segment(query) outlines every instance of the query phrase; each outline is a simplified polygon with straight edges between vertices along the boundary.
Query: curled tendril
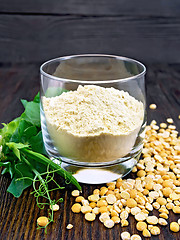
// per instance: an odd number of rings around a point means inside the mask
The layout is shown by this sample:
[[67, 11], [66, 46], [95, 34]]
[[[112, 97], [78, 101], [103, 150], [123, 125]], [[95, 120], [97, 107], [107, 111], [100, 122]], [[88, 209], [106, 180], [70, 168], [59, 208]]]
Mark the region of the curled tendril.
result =
[[[50, 170], [49, 164], [47, 167], [47, 171], [42, 173], [35, 171], [35, 175], [33, 179], [29, 177], [22, 177], [17, 179], [17, 181], [27, 179], [32, 181], [33, 189], [34, 190], [30, 193], [33, 194], [36, 199], [37, 206], [41, 209], [45, 209], [43, 208], [47, 205], [50, 206], [50, 209], [48, 209], [48, 220], [49, 220], [48, 224], [44, 227], [38, 225], [36, 229], [40, 229], [45, 228], [45, 232], [47, 233], [47, 229], [46, 229], [49, 224], [54, 221], [53, 218], [53, 205], [57, 204], [59, 202], [63, 202], [63, 198], [59, 198], [58, 200], [52, 199], [51, 200], [50, 193], [50, 192], [63, 189], [66, 187], [61, 187], [56, 181], [54, 178], [54, 174], [59, 170]], [[51, 189], [50, 190], [48, 184], [52, 182], [55, 186], [55, 187]], [[38, 200], [41, 198], [43, 198], [48, 200], [49, 201], [45, 203]]]

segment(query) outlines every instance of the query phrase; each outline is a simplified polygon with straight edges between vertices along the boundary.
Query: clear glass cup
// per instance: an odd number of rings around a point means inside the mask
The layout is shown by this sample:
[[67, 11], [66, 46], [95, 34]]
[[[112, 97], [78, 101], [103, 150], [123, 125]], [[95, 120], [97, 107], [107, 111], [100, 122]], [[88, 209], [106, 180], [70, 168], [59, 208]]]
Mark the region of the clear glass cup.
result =
[[[146, 110], [145, 87], [144, 78], [146, 70], [145, 66], [141, 63], [135, 60], [123, 57], [111, 55], [93, 54], [87, 54], [83, 55], [78, 55], [62, 57], [45, 62], [40, 68], [41, 76], [41, 122], [44, 145], [49, 157], [54, 161], [61, 161], [61, 167], [68, 171], [72, 172], [74, 177], [80, 182], [91, 184], [99, 184], [113, 181], [120, 177], [122, 177], [129, 173], [138, 161], [142, 150], [145, 133], [146, 117]], [[54, 102], [56, 98], [67, 96], [72, 91], [76, 91], [80, 86], [87, 87], [86, 85], [91, 88], [95, 86], [95, 88], [102, 87], [102, 90], [113, 88], [112, 95], [108, 100], [113, 104], [114, 91], [117, 90], [126, 92], [141, 106], [142, 111], [137, 114], [142, 115], [141, 121], [136, 121], [137, 122], [133, 130], [129, 130], [121, 134], [111, 133], [105, 133], [102, 131], [99, 135], [95, 134], [75, 135], [68, 130], [70, 126], [80, 124], [82, 120], [84, 125], [88, 125], [92, 118], [91, 111], [88, 104], [85, 112], [89, 113], [86, 122], [82, 119], [75, 121], [68, 117], [66, 111], [66, 117], [65, 126], [61, 123], [65, 120], [61, 118], [65, 110], [68, 103], [64, 100], [63, 104], [58, 104]], [[98, 112], [97, 115], [103, 115], [106, 123], [106, 116], [107, 108], [101, 109], [101, 113]], [[129, 115], [124, 124], [135, 121], [134, 116]], [[76, 102], [72, 99], [72, 104], [81, 104]], [[77, 116], [82, 116], [82, 113], [76, 112]], [[57, 119], [53, 120], [53, 115], [57, 115]], [[72, 115], [74, 114], [73, 109], [69, 109]], [[83, 131], [87, 126], [79, 130]], [[120, 115], [119, 106], [117, 108]], [[118, 121], [115, 117], [114, 121]], [[136, 109], [130, 109], [136, 111]]]

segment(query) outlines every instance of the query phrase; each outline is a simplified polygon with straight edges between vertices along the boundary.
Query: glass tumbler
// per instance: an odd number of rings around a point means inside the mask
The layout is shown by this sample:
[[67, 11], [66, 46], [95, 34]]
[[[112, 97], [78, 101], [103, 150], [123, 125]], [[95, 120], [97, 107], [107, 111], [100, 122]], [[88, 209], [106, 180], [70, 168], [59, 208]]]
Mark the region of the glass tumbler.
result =
[[146, 70], [145, 66], [141, 63], [135, 60], [124, 57], [111, 55], [93, 54], [86, 54], [84, 55], [76, 55], [57, 58], [46, 62], [40, 67], [41, 79], [41, 122], [44, 145], [48, 155], [52, 161], [61, 162], [61, 167], [68, 171], [72, 172], [73, 176], [80, 182], [90, 184], [98, 184], [110, 182], [129, 173], [138, 161], [143, 147], [143, 141], [145, 134], [146, 117], [145, 104], [145, 89], [144, 78]]

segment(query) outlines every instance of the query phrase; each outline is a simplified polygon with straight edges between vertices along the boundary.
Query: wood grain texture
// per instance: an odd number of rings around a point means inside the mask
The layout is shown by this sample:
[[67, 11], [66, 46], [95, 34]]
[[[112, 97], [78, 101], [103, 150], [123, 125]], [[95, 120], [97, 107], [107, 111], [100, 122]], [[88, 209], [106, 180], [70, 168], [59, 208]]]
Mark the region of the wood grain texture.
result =
[[56, 16], [0, 14], [0, 44], [1, 48], [0, 61], [5, 63], [14, 62], [21, 63], [42, 62], [50, 59], [56, 57], [67, 55], [86, 53], [100, 53], [113, 54], [131, 57], [142, 61], [146, 63], [180, 63], [180, 15], [176, 17], [165, 17], [161, 16], [155, 17], [149, 15], [141, 16], [122, 15], [118, 16], [84, 16], [72, 15]]
[[180, 8], [180, 4], [179, 0], [170, 1], [168, 0], [148, 1], [140, 0], [136, 1], [126, 0], [97, 0], [99, 1], [93, 0], [67, 0], [69, 1], [59, 0], [60, 1], [54, 0], [50, 1], [46, 0], [33, 0], [26, 2], [22, 0], [17, 0], [15, 1], [11, 0], [5, 1], [7, 0], [0, 0], [0, 12], [5, 13], [17, 13], [22, 14], [26, 13], [41, 14], [52, 14], [56, 15], [61, 14], [72, 14], [84, 16], [95, 15], [99, 16], [103, 16], [107, 15], [112, 16], [118, 15], [141, 16], [148, 16], [146, 15], [155, 16], [161, 16], [165, 17], [170, 16], [179, 16]]
[[[7, 240], [41, 240], [50, 239], [55, 240], [59, 239], [64, 240], [97, 240], [111, 239], [110, 240], [120, 239], [120, 232], [127, 230], [131, 233], [139, 233], [135, 227], [136, 222], [132, 216], [130, 218], [130, 225], [124, 229], [117, 225], [112, 229], [106, 229], [98, 219], [91, 223], [87, 222], [82, 214], [75, 214], [70, 211], [74, 200], [71, 194], [72, 186], [68, 186], [66, 191], [56, 191], [52, 196], [57, 199], [63, 196], [64, 200], [60, 207], [60, 211], [55, 213], [55, 222], [49, 226], [47, 235], [41, 230], [36, 230], [36, 220], [38, 216], [47, 215], [47, 209], [39, 210], [36, 205], [35, 198], [29, 193], [33, 190], [29, 187], [18, 200], [6, 191], [10, 181], [8, 176], [0, 176], [0, 239]], [[148, 112], [148, 123], [154, 118], [159, 123], [166, 120], [167, 117], [172, 117], [178, 130], [180, 130], [180, 120], [177, 118], [180, 113], [180, 65], [157, 64], [147, 66], [146, 87], [147, 85], [147, 106], [151, 103], [156, 103], [158, 108], [152, 111], [147, 108]], [[7, 122], [18, 116], [23, 111], [19, 99], [21, 98], [32, 99], [39, 88], [39, 64], [4, 65], [0, 65], [0, 101], [1, 105], [0, 118], [0, 122]], [[161, 235], [150, 239], [154, 240], [180, 240], [180, 233], [174, 234], [167, 227], [161, 227]], [[86, 198], [96, 188], [101, 186], [91, 186], [82, 184], [83, 194]], [[170, 213], [170, 217], [169, 222], [177, 220], [180, 216]], [[66, 230], [67, 223], [72, 223], [74, 226], [72, 230]], [[134, 177], [132, 173], [126, 177]], [[157, 215], [156, 211], [153, 213]]]

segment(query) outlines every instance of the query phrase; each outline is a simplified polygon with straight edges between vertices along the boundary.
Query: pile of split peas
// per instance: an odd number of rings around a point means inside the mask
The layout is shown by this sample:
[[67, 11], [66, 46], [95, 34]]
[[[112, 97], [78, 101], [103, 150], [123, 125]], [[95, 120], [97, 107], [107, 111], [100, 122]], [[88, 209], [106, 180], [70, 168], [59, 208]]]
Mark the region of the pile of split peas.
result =
[[[136, 179], [117, 179], [117, 181], [108, 183], [99, 189], [95, 189], [92, 194], [86, 200], [77, 189], [72, 192], [72, 196], [75, 197], [75, 202], [72, 206], [71, 210], [75, 213], [83, 213], [87, 221], [94, 221], [97, 217], [103, 223], [106, 228], [112, 228], [114, 225], [119, 224], [124, 227], [129, 225], [128, 218], [131, 213], [137, 222], [136, 226], [137, 230], [141, 232], [144, 237], [151, 237], [151, 235], [159, 235], [161, 231], [160, 227], [169, 225], [170, 230], [174, 232], [180, 232], [180, 219], [176, 222], [168, 223], [169, 213], [171, 211], [175, 214], [180, 214], [180, 137], [172, 119], [168, 118], [165, 123], [161, 123], [159, 127], [154, 119], [146, 128], [146, 135], [144, 141], [144, 145], [142, 153], [142, 157], [139, 161], [137, 165], [133, 168], [132, 172], [136, 173]], [[124, 230], [121, 234], [121, 240], [141, 240], [141, 236], [137, 234], [130, 235], [130, 233]], [[153, 209], [158, 210], [158, 217], [152, 214]], [[150, 104], [150, 109], [155, 109], [158, 107], [154, 104]], [[68, 224], [66, 229], [72, 229], [74, 225]], [[180, 120], [180, 115], [178, 117]]]
[[[179, 232], [180, 228], [180, 219], [176, 222], [168, 223], [169, 213], [171, 211], [176, 214], [180, 214], [180, 138], [172, 119], [168, 118], [166, 123], [162, 123], [158, 126], [155, 120], [152, 121], [150, 125], [146, 127], [146, 135], [144, 141], [144, 145], [142, 153], [142, 157], [132, 171], [137, 174], [135, 179], [117, 179], [117, 181], [108, 183], [99, 189], [95, 189], [92, 194], [86, 199], [82, 196], [78, 190], [74, 190], [71, 195], [75, 197], [75, 203], [71, 209], [74, 213], [83, 213], [87, 221], [93, 221], [98, 217], [106, 228], [111, 228], [120, 223], [122, 227], [129, 226], [128, 218], [130, 214], [133, 215], [137, 222], [136, 226], [137, 230], [141, 232], [144, 237], [151, 237], [151, 235], [159, 235], [161, 231], [159, 227], [169, 225], [170, 230], [174, 232]], [[129, 232], [121, 232], [121, 240], [139, 240], [141, 239], [140, 235], [135, 234], [131, 236]], [[158, 210], [158, 217], [152, 214], [153, 209]], [[156, 109], [157, 105], [153, 104], [149, 106], [152, 109]]]

